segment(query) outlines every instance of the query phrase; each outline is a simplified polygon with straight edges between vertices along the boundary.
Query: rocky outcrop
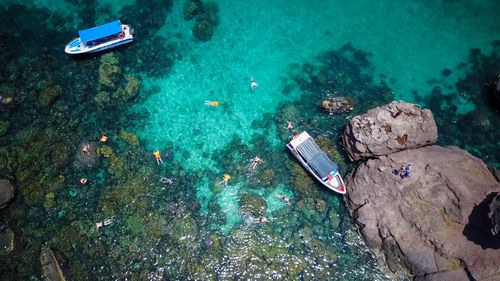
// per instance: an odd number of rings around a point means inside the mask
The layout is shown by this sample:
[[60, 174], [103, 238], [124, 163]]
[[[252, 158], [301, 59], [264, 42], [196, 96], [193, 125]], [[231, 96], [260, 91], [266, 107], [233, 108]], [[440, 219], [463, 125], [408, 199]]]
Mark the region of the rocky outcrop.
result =
[[346, 150], [352, 160], [359, 160], [364, 158], [381, 156], [400, 151], [420, 147], [434, 143], [437, 139], [437, 127], [433, 117], [431, 111], [426, 109], [421, 109], [419, 105], [409, 103], [401, 101], [397, 102], [395, 101], [387, 105], [375, 108], [362, 115], [354, 117], [347, 125], [343, 138]]
[[489, 212], [488, 216], [491, 220], [491, 231], [492, 235], [498, 235], [500, 232], [500, 194], [495, 196], [489, 206]]
[[332, 114], [335, 113], [340, 113], [349, 112], [353, 110], [354, 106], [354, 101], [352, 98], [348, 97], [335, 97], [333, 98], [329, 98], [323, 101], [321, 105], [324, 111], [325, 111]]
[[[389, 268], [396, 269], [401, 265], [408, 269], [415, 276], [415, 280], [498, 280], [500, 273], [500, 249], [481, 243], [485, 236], [489, 239], [498, 239], [489, 233], [491, 226], [487, 223], [486, 232], [476, 225], [474, 213], [484, 199], [495, 192], [500, 192], [500, 184], [494, 177], [483, 162], [462, 149], [455, 147], [426, 146], [421, 148], [403, 151], [368, 160], [350, 173], [346, 179], [348, 190], [346, 201], [351, 212], [360, 227], [360, 232], [369, 246], [384, 251]], [[410, 112], [405, 105], [405, 115], [400, 116], [414, 121], [407, 134], [424, 142], [413, 144], [417, 147], [434, 139], [435, 128], [430, 112], [425, 112], [416, 107]], [[391, 115], [400, 103], [396, 103], [391, 107], [385, 107], [387, 112], [377, 109], [358, 121], [366, 125], [371, 122], [372, 132], [364, 136], [364, 141], [375, 140], [373, 130], [379, 130], [383, 120], [393, 121]], [[412, 164], [411, 174], [409, 178], [398, 176], [393, 172], [408, 163]], [[379, 140], [386, 146], [385, 151], [390, 151], [388, 141]], [[481, 217], [487, 218], [487, 210]], [[415, 135], [419, 132], [427, 137]]]
[[9, 181], [7, 180], [0, 180], [0, 209], [5, 207], [10, 200], [11, 200], [14, 195], [14, 190]]
[[14, 249], [14, 235], [13, 231], [9, 229], [4, 229], [6, 230], [0, 230], [0, 255], [6, 255], [13, 251]]
[[51, 281], [65, 281], [65, 279], [57, 261], [51, 249], [46, 247], [42, 247], [41, 250], [40, 261], [41, 261], [43, 273], [46, 280]]

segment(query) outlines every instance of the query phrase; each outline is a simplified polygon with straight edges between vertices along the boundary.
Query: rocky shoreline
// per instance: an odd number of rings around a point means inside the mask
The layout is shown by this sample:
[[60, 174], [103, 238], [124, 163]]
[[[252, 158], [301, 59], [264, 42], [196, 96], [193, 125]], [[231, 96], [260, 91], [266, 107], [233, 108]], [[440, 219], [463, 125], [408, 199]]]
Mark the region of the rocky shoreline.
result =
[[[363, 115], [354, 117], [349, 123], [343, 136], [346, 149], [352, 160], [364, 160], [345, 178], [348, 191], [345, 199], [350, 212], [369, 247], [384, 254], [389, 268], [394, 271], [404, 267], [417, 280], [500, 280], [500, 236], [493, 233], [500, 227], [496, 223], [500, 218], [496, 217], [499, 211], [493, 199], [500, 191], [500, 184], [493, 174], [483, 161], [457, 147], [432, 145], [437, 139], [437, 128], [431, 112], [416, 105], [400, 101], [376, 108]], [[400, 167], [411, 163], [412, 168], [409, 177], [397, 173]], [[399, 141], [406, 135], [403, 142]]]

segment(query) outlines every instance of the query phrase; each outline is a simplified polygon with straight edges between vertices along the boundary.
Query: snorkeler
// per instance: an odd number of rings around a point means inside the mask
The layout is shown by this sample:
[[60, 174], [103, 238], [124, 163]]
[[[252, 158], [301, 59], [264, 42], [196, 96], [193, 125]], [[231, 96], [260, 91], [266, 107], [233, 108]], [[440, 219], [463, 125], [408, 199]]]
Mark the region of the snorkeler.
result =
[[162, 164], [164, 164], [161, 158], [160, 153], [158, 150], [156, 150], [153, 152], [156, 159], [157, 161], [158, 166], [159, 165], [161, 161]]
[[85, 178], [81, 178], [80, 181], [81, 184], [85, 185], [87, 183], [87, 179]]
[[255, 81], [253, 77], [251, 77], [251, 89], [254, 90], [257, 86], [258, 88], [258, 85]]
[[228, 180], [232, 177], [228, 174], [224, 174], [223, 180], [217, 184], [219, 184], [219, 185], [223, 183], [227, 186], [228, 184]]
[[95, 223], [96, 228], [99, 229], [100, 227], [109, 225], [113, 223], [113, 220], [111, 219], [106, 219], [102, 222], [99, 222]]
[[293, 125], [291, 121], [287, 121], [287, 125], [286, 129], [288, 130], [289, 129], [293, 129]]
[[205, 105], [216, 106], [220, 105], [219, 104], [219, 102], [215, 101], [205, 101]]
[[252, 163], [250, 165], [251, 168], [254, 169], [255, 169], [258, 164], [262, 162], [261, 158], [258, 156], [256, 156], [256, 157], [252, 159]]
[[160, 180], [161, 183], [165, 184], [169, 184], [169, 185], [173, 184], [176, 179], [177, 178], [168, 178], [162, 177]]
[[293, 198], [288, 198], [284, 196], [279, 194], [275, 194], [276, 196], [277, 197], [287, 202], [289, 206], [290, 204], [291, 206], [290, 200]]
[[262, 216], [259, 218], [254, 219], [254, 222], [259, 223], [268, 223], [270, 222], [267, 217], [263, 216]]
[[103, 143], [107, 141], [108, 140], [108, 136], [104, 133], [102, 133], [102, 135], [100, 139], [100, 142], [104, 142]]
[[84, 153], [88, 153], [88, 147], [89, 149], [88, 145], [83, 145], [82, 150]]

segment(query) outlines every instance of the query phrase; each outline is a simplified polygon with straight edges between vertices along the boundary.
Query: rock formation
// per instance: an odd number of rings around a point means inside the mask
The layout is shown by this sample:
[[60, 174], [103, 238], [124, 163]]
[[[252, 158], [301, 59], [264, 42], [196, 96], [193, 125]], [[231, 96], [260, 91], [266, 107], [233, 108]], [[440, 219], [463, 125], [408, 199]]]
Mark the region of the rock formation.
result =
[[401, 101], [397, 102], [395, 101], [387, 105], [375, 108], [362, 115], [354, 117], [347, 125], [343, 138], [346, 150], [352, 160], [358, 160], [368, 157], [380, 156], [399, 151], [412, 148], [416, 148], [433, 143], [437, 140], [437, 127], [430, 110], [422, 109], [417, 105]]
[[332, 113], [338, 113], [349, 112], [353, 110], [354, 105], [354, 101], [352, 98], [346, 97], [336, 97], [332, 98], [329, 98], [323, 101], [321, 105], [323, 109], [327, 112]]
[[495, 196], [489, 206], [490, 208], [489, 217], [491, 220], [491, 227], [492, 225], [491, 231], [492, 235], [497, 235], [500, 231], [500, 194]]
[[46, 247], [42, 247], [41, 250], [40, 260], [42, 265], [43, 273], [46, 279], [50, 281], [65, 281], [65, 279], [57, 261], [51, 249]]
[[10, 200], [13, 196], [14, 194], [14, 190], [9, 181], [7, 180], [0, 180], [0, 209], [5, 207]]
[[[416, 280], [500, 280], [500, 238], [492, 234], [491, 218], [496, 218], [498, 208], [490, 207], [496, 202], [493, 198], [500, 190], [500, 184], [482, 160], [457, 147], [424, 146], [435, 141], [437, 137], [437, 129], [431, 113], [417, 106], [402, 102], [394, 102], [388, 105], [371, 110], [367, 114], [356, 117], [350, 123], [343, 137], [352, 158], [378, 157], [364, 161], [346, 177], [347, 195], [345, 199], [352, 215], [358, 223], [362, 236], [371, 248], [382, 251], [390, 268], [395, 271], [401, 266], [409, 270]], [[394, 146], [390, 139], [394, 132], [407, 134], [411, 144]], [[410, 177], [404, 177], [396, 173], [401, 166], [406, 166], [410, 162], [412, 166]], [[383, 132], [384, 122], [392, 127], [390, 131]], [[404, 111], [400, 116], [393, 118], [399, 110]]]

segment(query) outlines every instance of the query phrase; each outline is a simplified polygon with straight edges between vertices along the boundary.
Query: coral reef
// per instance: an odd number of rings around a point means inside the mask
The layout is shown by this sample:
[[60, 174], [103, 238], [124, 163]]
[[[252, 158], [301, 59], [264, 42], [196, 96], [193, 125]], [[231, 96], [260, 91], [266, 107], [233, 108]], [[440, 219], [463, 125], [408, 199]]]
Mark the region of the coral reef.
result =
[[218, 25], [219, 21], [217, 14], [219, 10], [218, 5], [214, 2], [203, 2], [199, 0], [189, 0], [184, 3], [183, 10], [184, 20], [190, 20], [196, 17], [196, 22], [194, 26], [192, 31], [194, 38], [195, 38], [201, 41], [207, 41], [211, 39], [213, 35], [214, 28]]
[[239, 208], [240, 212], [245, 213], [249, 213], [254, 216], [258, 217], [264, 215], [267, 209], [267, 205], [264, 199], [261, 197], [257, 195], [253, 194], [244, 194], [240, 200], [240, 206]]
[[94, 97], [94, 101], [101, 107], [106, 107], [110, 102], [110, 95], [108, 92], [104, 91], [99, 91]]
[[139, 140], [138, 135], [132, 132], [128, 132], [124, 130], [121, 130], [119, 137], [123, 140], [128, 144], [134, 146], [138, 146], [139, 144]]
[[7, 132], [10, 126], [10, 123], [7, 121], [0, 121], [0, 136], [4, 136]]
[[109, 88], [115, 88], [119, 78], [121, 74], [121, 70], [119, 66], [119, 61], [114, 53], [106, 53], [101, 57], [99, 69], [99, 82], [100, 84]]
[[57, 85], [53, 86], [50, 86], [43, 90], [40, 94], [39, 102], [42, 107], [47, 107], [53, 103], [59, 96], [61, 96], [63, 91], [61, 87]]

